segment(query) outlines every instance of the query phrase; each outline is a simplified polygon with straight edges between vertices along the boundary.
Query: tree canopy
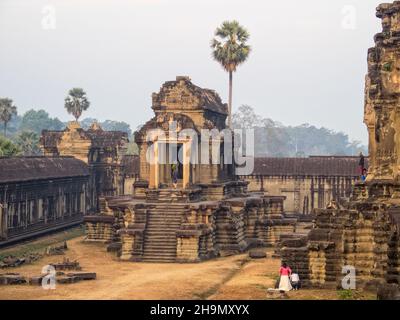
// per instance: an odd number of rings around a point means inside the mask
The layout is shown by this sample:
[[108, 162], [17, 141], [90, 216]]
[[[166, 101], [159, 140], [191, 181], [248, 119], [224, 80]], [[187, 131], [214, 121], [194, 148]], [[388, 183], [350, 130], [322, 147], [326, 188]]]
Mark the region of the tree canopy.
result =
[[214, 59], [221, 64], [222, 67], [228, 72], [235, 72], [238, 66], [247, 60], [251, 50], [250, 46], [246, 43], [248, 40], [250, 35], [246, 29], [240, 25], [238, 21], [234, 20], [235, 21], [224, 21], [221, 26], [216, 29], [215, 33], [215, 37], [211, 42], [212, 54]]
[[66, 107], [68, 113], [72, 114], [75, 118], [77, 122], [78, 120], [82, 114], [82, 112], [87, 110], [89, 108], [90, 104], [89, 100], [87, 99], [86, 92], [81, 88], [74, 88], [69, 91], [68, 95], [65, 99], [65, 109]]
[[41, 110], [36, 110], [30, 109], [22, 116], [21, 123], [18, 130], [23, 131], [31, 131], [37, 134], [41, 134], [41, 130], [62, 130], [65, 126], [65, 124], [57, 118], [51, 118], [48, 113], [44, 110], [40, 109]]
[[17, 115], [17, 107], [13, 105], [13, 100], [12, 100], [8, 98], [0, 98], [0, 120], [3, 124], [4, 128], [4, 136], [8, 135], [7, 134], [7, 124], [11, 121], [12, 117]]
[[8, 139], [4, 137], [0, 136], [0, 156], [14, 156], [20, 154], [20, 150], [18, 147], [18, 146]]
[[323, 127], [319, 128], [309, 124], [304, 124], [297, 126], [285, 126], [268, 118], [264, 118], [256, 113], [252, 107], [247, 105], [242, 105], [239, 109], [233, 116], [233, 128], [250, 128], [254, 129], [255, 139], [257, 146], [255, 153], [256, 156], [261, 157], [267, 156], [272, 157], [303, 157], [313, 155], [356, 155], [361, 151], [367, 155], [367, 148], [358, 141], [349, 141], [349, 136], [341, 132], [336, 132]]

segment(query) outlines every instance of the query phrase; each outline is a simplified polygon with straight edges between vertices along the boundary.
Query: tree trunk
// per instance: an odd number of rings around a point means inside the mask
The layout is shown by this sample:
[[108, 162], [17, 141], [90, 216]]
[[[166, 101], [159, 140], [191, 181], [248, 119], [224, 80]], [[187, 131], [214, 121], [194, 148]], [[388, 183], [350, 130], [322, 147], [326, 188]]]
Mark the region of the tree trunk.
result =
[[233, 79], [233, 75], [232, 71], [229, 71], [229, 93], [228, 110], [228, 125], [229, 129], [232, 129], [232, 95]]
[[4, 122], [4, 137], [6, 138], [7, 124], [7, 122]]

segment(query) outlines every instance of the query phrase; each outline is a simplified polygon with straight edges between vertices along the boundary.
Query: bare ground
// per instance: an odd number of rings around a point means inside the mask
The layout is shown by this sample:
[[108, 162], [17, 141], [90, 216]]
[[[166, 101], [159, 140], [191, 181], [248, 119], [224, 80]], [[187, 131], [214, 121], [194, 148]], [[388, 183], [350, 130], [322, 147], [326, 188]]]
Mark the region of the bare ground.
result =
[[[97, 272], [97, 279], [93, 281], [85, 281], [73, 284], [57, 284], [56, 290], [45, 290], [40, 287], [25, 285], [2, 286], [0, 292], [0, 299], [121, 299], [125, 300], [136, 299], [154, 299], [158, 300], [173, 299], [213, 299], [230, 300], [267, 299], [266, 289], [274, 287], [278, 272], [280, 260], [271, 258], [256, 260], [250, 260], [246, 254], [222, 258], [197, 264], [160, 264], [121, 262], [112, 254], [106, 252], [104, 245], [83, 243], [83, 236], [68, 241], [69, 248], [64, 255], [71, 260], [77, 259], [85, 272]], [[32, 264], [10, 269], [2, 269], [0, 273], [11, 272], [18, 272], [25, 276], [40, 275], [42, 267], [50, 263], [61, 262], [64, 256], [45, 257]], [[289, 299], [339, 299], [337, 291], [321, 290], [301, 290], [289, 293]], [[363, 298], [368, 299], [373, 297], [364, 294]]]

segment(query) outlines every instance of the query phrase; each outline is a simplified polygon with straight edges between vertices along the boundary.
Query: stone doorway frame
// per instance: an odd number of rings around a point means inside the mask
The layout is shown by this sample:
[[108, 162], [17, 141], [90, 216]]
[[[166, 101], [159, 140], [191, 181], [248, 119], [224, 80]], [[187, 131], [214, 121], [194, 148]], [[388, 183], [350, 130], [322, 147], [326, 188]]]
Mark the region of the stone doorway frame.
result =
[[154, 152], [153, 157], [153, 162], [150, 165], [149, 189], [158, 189], [160, 185], [160, 179], [159, 172], [160, 166], [158, 162], [159, 156], [159, 144], [163, 143], [167, 145], [168, 143], [175, 144], [182, 144], [183, 164], [183, 173], [182, 188], [186, 190], [189, 186], [190, 180], [190, 168], [191, 150], [192, 138], [185, 138], [171, 139], [162, 137], [158, 137], [153, 142], [153, 148]]

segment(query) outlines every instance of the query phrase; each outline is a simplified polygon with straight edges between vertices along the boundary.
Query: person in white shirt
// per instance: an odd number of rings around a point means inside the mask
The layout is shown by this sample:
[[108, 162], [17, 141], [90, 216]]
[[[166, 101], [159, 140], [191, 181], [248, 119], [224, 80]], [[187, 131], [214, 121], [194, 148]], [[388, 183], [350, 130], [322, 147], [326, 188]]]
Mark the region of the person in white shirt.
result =
[[291, 283], [294, 290], [298, 290], [300, 287], [300, 279], [298, 274], [296, 273], [292, 273], [290, 277]]

